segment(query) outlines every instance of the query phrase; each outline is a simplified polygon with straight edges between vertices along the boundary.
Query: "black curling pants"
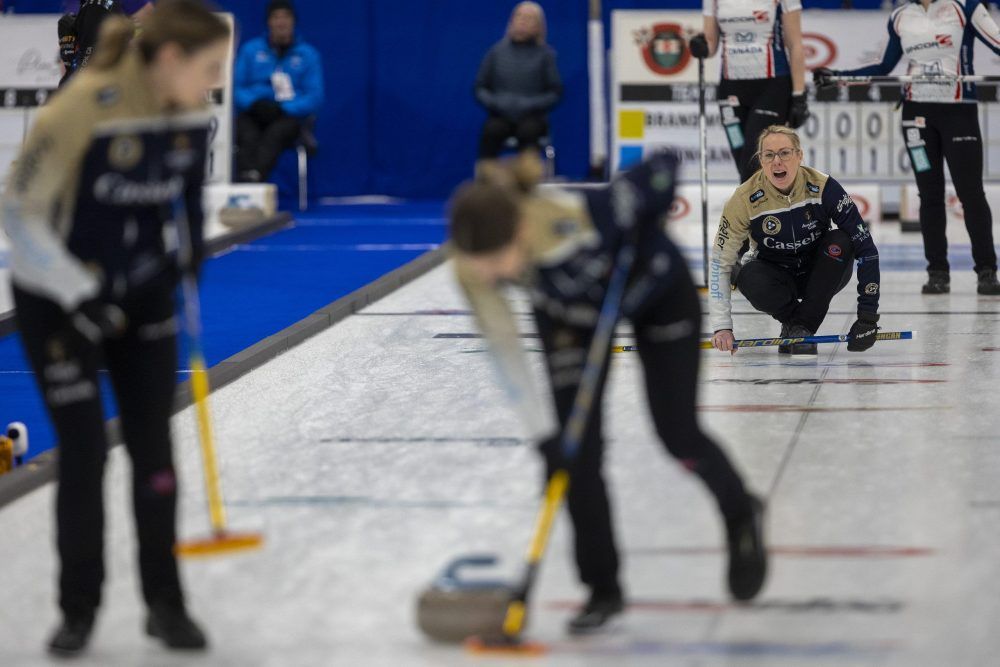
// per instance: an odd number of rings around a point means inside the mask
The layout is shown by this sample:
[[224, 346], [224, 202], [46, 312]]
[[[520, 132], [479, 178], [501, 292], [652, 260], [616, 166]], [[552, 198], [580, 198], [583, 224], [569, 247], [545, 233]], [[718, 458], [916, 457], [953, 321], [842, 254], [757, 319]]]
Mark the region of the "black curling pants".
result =
[[[656, 429], [666, 448], [684, 467], [701, 478], [715, 497], [723, 516], [737, 519], [748, 511], [748, 498], [741, 479], [722, 450], [700, 429], [696, 414], [696, 401], [701, 313], [697, 294], [686, 269], [679, 263], [680, 270], [672, 272], [671, 288], [632, 319], [644, 373], [647, 399]], [[618, 576], [619, 558], [615, 544], [609, 500], [602, 470], [604, 448], [601, 399], [608, 371], [606, 362], [578, 454], [569, 466], [570, 476], [568, 507], [574, 529], [576, 562], [581, 580], [597, 595], [621, 593]], [[536, 309], [537, 324], [544, 348], [559, 422], [564, 428], [571, 412], [593, 331], [569, 326]], [[543, 451], [550, 476], [562, 460], [559, 446], [551, 442]]]
[[121, 304], [130, 322], [123, 337], [96, 346], [73, 329], [65, 312], [55, 303], [14, 287], [19, 332], [58, 436], [57, 544], [61, 567], [59, 578], [59, 605], [66, 615], [90, 615], [100, 604], [104, 573], [103, 550], [104, 517], [102, 481], [108, 447], [98, 381], [99, 370], [106, 363], [120, 412], [122, 432], [132, 464], [133, 501], [143, 597], [147, 603], [160, 602], [176, 606], [184, 604], [174, 552], [175, 534], [176, 483], [169, 427], [176, 379], [177, 361], [173, 291], [164, 289], [143, 296], [141, 301]]
[[902, 128], [920, 196], [919, 219], [929, 271], [949, 271], [946, 214], [944, 163], [946, 159], [956, 193], [962, 205], [965, 224], [972, 246], [972, 253], [976, 271], [998, 269], [992, 230], [992, 216], [983, 188], [983, 149], [977, 104], [907, 102], [902, 107]]
[[[790, 76], [767, 79], [737, 80], [724, 79], [720, 82], [717, 95], [724, 128], [741, 182], [748, 180], [760, 167], [756, 154], [758, 136], [769, 125], [784, 125], [787, 119], [791, 98], [792, 86]], [[734, 130], [733, 125], [738, 125], [739, 131]]]
[[519, 151], [538, 147], [540, 140], [548, 133], [548, 124], [544, 115], [538, 114], [530, 114], [515, 121], [492, 113], [484, 124], [480, 138], [479, 155], [480, 159], [496, 158], [500, 155], [508, 138], [514, 137], [517, 141]]
[[819, 241], [812, 260], [800, 269], [787, 268], [759, 257], [743, 265], [738, 277], [739, 290], [756, 310], [769, 314], [782, 323], [800, 324], [815, 333], [825, 318], [834, 296], [849, 283], [853, 275], [854, 255], [850, 237], [847, 233], [839, 229], [831, 229]]
[[302, 130], [302, 119], [283, 114], [263, 120], [252, 112], [244, 112], [237, 117], [236, 128], [237, 151], [236, 158], [238, 175], [242, 176], [251, 171], [257, 171], [261, 180], [266, 180], [274, 169], [282, 153], [294, 146]]

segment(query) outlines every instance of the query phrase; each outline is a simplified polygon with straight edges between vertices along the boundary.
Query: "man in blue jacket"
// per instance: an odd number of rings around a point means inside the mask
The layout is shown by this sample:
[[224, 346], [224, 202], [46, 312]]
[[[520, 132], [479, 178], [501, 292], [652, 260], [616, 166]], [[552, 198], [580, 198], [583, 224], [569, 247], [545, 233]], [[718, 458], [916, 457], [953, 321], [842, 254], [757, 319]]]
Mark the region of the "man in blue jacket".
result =
[[234, 99], [237, 112], [237, 178], [244, 182], [259, 182], [266, 179], [276, 164], [281, 153], [292, 146], [301, 132], [303, 122], [318, 112], [324, 96], [322, 67], [318, 51], [295, 36], [295, 11], [291, 0], [271, 0], [267, 9], [268, 34], [247, 42], [241, 47], [236, 63], [234, 79]]

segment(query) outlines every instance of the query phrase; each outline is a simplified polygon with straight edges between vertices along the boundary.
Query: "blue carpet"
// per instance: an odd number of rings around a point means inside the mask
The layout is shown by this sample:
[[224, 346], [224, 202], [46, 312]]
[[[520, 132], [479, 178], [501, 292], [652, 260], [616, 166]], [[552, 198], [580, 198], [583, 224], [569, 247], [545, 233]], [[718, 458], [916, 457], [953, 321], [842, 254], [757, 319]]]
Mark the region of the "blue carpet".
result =
[[[202, 297], [205, 357], [210, 367], [302, 319], [326, 305], [405, 264], [444, 241], [445, 232], [443, 204], [436, 202], [399, 205], [370, 205], [322, 207], [297, 216], [296, 227], [265, 237], [207, 261], [203, 274]], [[23, 421], [29, 428], [32, 457], [53, 447], [55, 437], [16, 334], [0, 339], [0, 427], [11, 421]], [[105, 409], [109, 418], [117, 414], [109, 391], [105, 390]], [[181, 370], [187, 370], [186, 355], [181, 351]], [[179, 382], [188, 377], [180, 372]]]

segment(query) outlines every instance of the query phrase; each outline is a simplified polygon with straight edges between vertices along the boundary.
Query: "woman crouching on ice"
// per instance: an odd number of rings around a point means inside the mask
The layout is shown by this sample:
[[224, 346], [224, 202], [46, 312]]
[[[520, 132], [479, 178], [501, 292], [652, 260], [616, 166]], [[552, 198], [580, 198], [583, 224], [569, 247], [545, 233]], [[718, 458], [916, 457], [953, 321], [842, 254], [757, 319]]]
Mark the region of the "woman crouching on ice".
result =
[[[858, 292], [857, 319], [850, 330], [849, 351], [865, 351], [874, 344], [877, 331], [880, 278], [878, 253], [869, 230], [849, 195], [834, 178], [802, 164], [802, 151], [798, 134], [788, 127], [772, 125], [762, 132], [757, 143], [761, 168], [737, 189], [726, 205], [715, 240], [710, 267], [709, 303], [714, 348], [735, 353], [732, 315], [730, 277], [740, 247], [748, 236], [752, 245], [738, 273], [737, 286], [755, 309], [770, 315], [781, 323], [780, 338], [811, 336], [820, 328], [834, 296], [851, 281], [855, 260], [857, 264]], [[816, 344], [780, 346], [779, 353], [816, 354]]]

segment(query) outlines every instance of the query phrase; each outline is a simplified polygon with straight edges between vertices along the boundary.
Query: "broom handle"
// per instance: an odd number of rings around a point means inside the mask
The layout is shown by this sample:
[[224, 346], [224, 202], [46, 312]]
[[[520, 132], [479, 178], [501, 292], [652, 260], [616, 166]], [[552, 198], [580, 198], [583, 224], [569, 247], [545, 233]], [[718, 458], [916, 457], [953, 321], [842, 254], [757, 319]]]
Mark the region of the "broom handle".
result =
[[703, 248], [703, 283], [705, 287], [709, 288], [708, 196], [707, 132], [705, 76], [704, 70], [705, 66], [704, 59], [698, 59], [699, 111], [699, 158], [702, 236]]
[[830, 82], [848, 85], [876, 84], [881, 83], [890, 84], [901, 83], [944, 83], [948, 84], [961, 83], [973, 83], [977, 82], [990, 83], [1000, 82], [1000, 76], [992, 75], [973, 75], [923, 74], [919, 75], [835, 75], [828, 77]]
[[[798, 344], [815, 344], [849, 342], [850, 338], [849, 334], [839, 334], [835, 335], [824, 335], [800, 337], [740, 339], [735, 341], [735, 347], [761, 347]], [[876, 340], [909, 340], [916, 337], [916, 331], [894, 331], [892, 332], [880, 332], [876, 334]], [[632, 345], [614, 346], [612, 350], [617, 353], [638, 351], [638, 346]], [[712, 341], [703, 341], [699, 344], [701, 349], [713, 349]]]
[[184, 328], [188, 342], [192, 392], [194, 401], [203, 463], [204, 477], [209, 514], [213, 531], [217, 534], [225, 532], [226, 519], [216, 455], [208, 398], [210, 390], [207, 370], [202, 347], [200, 300], [198, 285], [192, 266], [193, 248], [185, 205], [181, 198], [175, 204], [174, 221], [178, 237], [178, 252], [182, 271], [181, 290], [184, 313]]
[[607, 352], [618, 318], [628, 276], [634, 260], [635, 250], [626, 237], [618, 254], [588, 353], [581, 380], [569, 418], [562, 434], [563, 466], [555, 472], [547, 483], [544, 502], [538, 514], [532, 540], [526, 557], [525, 570], [519, 585], [514, 591], [508, 604], [503, 624], [503, 634], [509, 638], [516, 638], [523, 630], [528, 597], [535, 581], [539, 565], [546, 550], [553, 523], [567, 492], [570, 480], [565, 464], [575, 457], [584, 433], [594, 400], [599, 398], [595, 394], [607, 356]]

